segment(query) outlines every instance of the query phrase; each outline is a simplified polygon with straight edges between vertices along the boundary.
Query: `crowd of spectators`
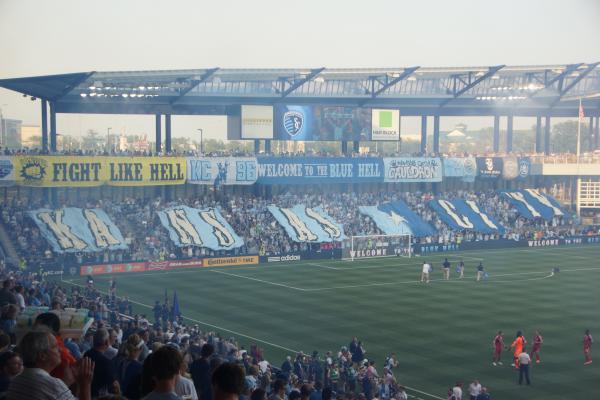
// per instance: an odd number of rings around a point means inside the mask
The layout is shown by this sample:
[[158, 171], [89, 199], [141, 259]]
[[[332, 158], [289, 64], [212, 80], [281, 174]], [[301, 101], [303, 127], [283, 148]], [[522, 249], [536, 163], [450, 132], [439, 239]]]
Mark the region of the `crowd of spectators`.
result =
[[[360, 213], [359, 206], [365, 205], [376, 206], [386, 202], [402, 200], [426, 222], [436, 229], [436, 235], [412, 239], [415, 243], [430, 244], [451, 244], [466, 241], [539, 239], [581, 235], [598, 229], [577, 225], [575, 218], [556, 217], [549, 221], [539, 218], [534, 220], [523, 218], [511, 204], [496, 191], [468, 191], [460, 190], [441, 194], [434, 197], [449, 199], [458, 198], [476, 201], [485, 212], [494, 217], [506, 228], [505, 233], [486, 234], [468, 230], [461, 231], [450, 229], [426, 203], [435, 196], [428, 192], [410, 192], [382, 191], [318, 193], [314, 191], [288, 192], [267, 198], [249, 193], [225, 195], [222, 191], [210, 191], [200, 197], [190, 197], [169, 201], [161, 199], [125, 198], [119, 201], [104, 199], [67, 205], [88, 208], [100, 208], [105, 210], [121, 231], [128, 249], [95, 253], [77, 253], [57, 258], [31, 218], [27, 217], [27, 211], [48, 206], [39, 201], [18, 197], [0, 204], [1, 221], [20, 257], [23, 267], [55, 262], [60, 262], [68, 266], [89, 263], [116, 263], [124, 261], [163, 261], [173, 259], [186, 259], [213, 256], [254, 254], [265, 255], [285, 254], [320, 249], [321, 244], [301, 243], [293, 241], [268, 210], [266, 206], [273, 204], [282, 207], [291, 207], [300, 203], [310, 207], [321, 206], [334, 220], [342, 225], [346, 236], [384, 234], [371, 218]], [[231, 251], [216, 251], [201, 247], [179, 247], [174, 244], [157, 216], [157, 211], [175, 205], [186, 205], [196, 208], [217, 208], [239, 236], [244, 239], [244, 246]]]
[[[90, 276], [86, 287], [66, 286], [37, 273], [25, 273], [0, 266], [0, 281], [4, 282], [0, 294], [0, 306], [3, 312], [0, 322], [0, 398], [9, 400], [18, 399], [117, 399], [272, 400], [374, 400], [405, 400], [409, 398], [398, 374], [400, 364], [395, 353], [390, 353], [380, 365], [369, 355], [363, 343], [356, 338], [335, 351], [290, 354], [280, 364], [265, 360], [264, 351], [254, 342], [246, 346], [217, 332], [202, 331], [198, 325], [188, 325], [166, 298], [162, 304], [157, 300], [149, 319], [145, 314], [134, 314], [127, 297], [117, 295], [117, 280], [111, 280], [109, 293], [101, 293]], [[62, 338], [59, 313], [66, 308], [88, 309], [95, 322], [78, 338]], [[38, 315], [28, 332], [15, 332], [17, 315], [27, 306], [48, 306], [49, 311]], [[468, 390], [479, 400], [490, 399], [487, 389], [475, 380]], [[462, 384], [458, 383], [449, 391], [449, 397], [462, 392]], [[10, 315], [3, 311], [14, 310]]]
[[[108, 293], [101, 293], [90, 276], [86, 286], [64, 285], [61, 281], [48, 279], [44, 274], [20, 271], [0, 265], [0, 306], [2, 313], [0, 320], [0, 398], [13, 399], [114, 399], [289, 400], [374, 400], [406, 400], [408, 396], [398, 374], [399, 362], [395, 354], [391, 352], [381, 365], [369, 356], [364, 344], [356, 338], [335, 351], [289, 354], [281, 364], [265, 360], [264, 350], [254, 343], [245, 346], [232, 337], [224, 337], [219, 332], [202, 331], [198, 325], [187, 324], [165, 297], [162, 304], [157, 300], [149, 319], [145, 314], [134, 314], [127, 296], [118, 296], [116, 279], [110, 280]], [[62, 337], [59, 313], [68, 308], [87, 309], [94, 322], [80, 337]], [[48, 307], [48, 311], [38, 315], [27, 332], [16, 332], [18, 314], [28, 306]], [[473, 385], [478, 400], [490, 399], [487, 390], [475, 381]], [[462, 390], [459, 382], [451, 391]]]
[[577, 155], [567, 152], [547, 155], [543, 153], [519, 152], [486, 152], [474, 153], [454, 151], [438, 153], [428, 152], [419, 152], [409, 153], [397, 151], [387, 151], [383, 149], [371, 149], [367, 151], [350, 151], [345, 155], [340, 152], [335, 152], [315, 150], [295, 151], [261, 151], [257, 153], [240, 149], [212, 151], [190, 150], [172, 150], [168, 152], [164, 151], [139, 150], [97, 149], [96, 150], [68, 149], [51, 152], [40, 148], [29, 148], [13, 149], [0, 147], [0, 153], [7, 156], [16, 155], [50, 155], [73, 156], [122, 156], [126, 157], [137, 156], [145, 157], [158, 156], [189, 157], [310, 157], [436, 157], [468, 157], [473, 156], [488, 157], [523, 156], [532, 157], [535, 162], [556, 164], [581, 162], [582, 163], [595, 163], [600, 162], [600, 151], [582, 152], [578, 160]]

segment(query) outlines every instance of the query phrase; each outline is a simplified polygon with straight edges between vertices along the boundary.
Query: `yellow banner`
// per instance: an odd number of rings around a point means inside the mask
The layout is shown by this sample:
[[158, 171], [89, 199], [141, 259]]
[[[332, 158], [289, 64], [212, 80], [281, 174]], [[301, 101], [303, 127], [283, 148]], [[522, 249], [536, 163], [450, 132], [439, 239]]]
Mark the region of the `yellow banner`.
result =
[[48, 187], [66, 187], [99, 186], [105, 183], [108, 175], [105, 172], [103, 157], [61, 156], [17, 156], [13, 159], [15, 170], [15, 180], [18, 184], [27, 186]]
[[42, 187], [82, 187], [99, 186], [105, 184], [117, 186], [134, 186], [173, 185], [184, 184], [186, 177], [186, 158], [182, 157], [110, 157], [98, 156], [94, 157], [78, 156], [17, 156], [13, 158], [16, 183], [20, 185]]
[[203, 266], [206, 267], [230, 266], [237, 265], [250, 265], [259, 263], [259, 256], [237, 256], [235, 257], [207, 258], [203, 259]]
[[161, 185], [177, 185], [185, 183], [186, 175], [186, 157], [107, 157], [106, 168], [108, 175], [108, 184], [115, 186], [138, 186]]

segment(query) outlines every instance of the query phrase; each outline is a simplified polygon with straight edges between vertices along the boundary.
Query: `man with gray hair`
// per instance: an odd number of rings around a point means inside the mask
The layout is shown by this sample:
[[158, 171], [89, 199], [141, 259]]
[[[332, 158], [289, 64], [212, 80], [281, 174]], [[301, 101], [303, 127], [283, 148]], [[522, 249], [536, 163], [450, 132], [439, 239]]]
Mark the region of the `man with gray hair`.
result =
[[[22, 374], [13, 379], [6, 395], [6, 400], [18, 400], [22, 399], [37, 400], [77, 400], [62, 380], [52, 377], [49, 373], [60, 364], [61, 360], [58, 344], [53, 334], [48, 331], [40, 330], [27, 333], [20, 342], [18, 350], [22, 357], [25, 368]], [[76, 373], [76, 377], [79, 384], [79, 400], [91, 400], [91, 394], [90, 390], [94, 368], [93, 362], [88, 358], [84, 358], [80, 363]]]
[[113, 364], [103, 353], [107, 350], [110, 345], [110, 335], [106, 328], [100, 328], [95, 333], [93, 339], [93, 348], [87, 351], [83, 357], [88, 357], [95, 363], [95, 367], [91, 387], [92, 396], [97, 397], [110, 393], [119, 394], [120, 390], [115, 369]]

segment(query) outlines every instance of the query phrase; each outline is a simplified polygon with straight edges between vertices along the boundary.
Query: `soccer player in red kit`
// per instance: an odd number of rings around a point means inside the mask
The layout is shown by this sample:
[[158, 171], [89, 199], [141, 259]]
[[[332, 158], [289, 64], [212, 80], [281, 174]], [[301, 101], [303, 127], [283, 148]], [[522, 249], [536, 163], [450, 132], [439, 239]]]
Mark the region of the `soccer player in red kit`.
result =
[[503, 365], [501, 361], [501, 356], [504, 346], [504, 342], [503, 335], [502, 331], [498, 331], [498, 332], [493, 341], [494, 352], [493, 359], [493, 366], [499, 365]]
[[585, 360], [584, 365], [588, 365], [592, 363], [591, 350], [592, 345], [593, 343], [593, 339], [590, 333], [590, 329], [586, 329], [583, 341], [583, 347]]
[[530, 355], [531, 360], [533, 361], [535, 356], [536, 363], [539, 364], [541, 361], [539, 354], [541, 347], [542, 342], [543, 344], [543, 339], [539, 331], [537, 330], [536, 329], [533, 339], [533, 346]]

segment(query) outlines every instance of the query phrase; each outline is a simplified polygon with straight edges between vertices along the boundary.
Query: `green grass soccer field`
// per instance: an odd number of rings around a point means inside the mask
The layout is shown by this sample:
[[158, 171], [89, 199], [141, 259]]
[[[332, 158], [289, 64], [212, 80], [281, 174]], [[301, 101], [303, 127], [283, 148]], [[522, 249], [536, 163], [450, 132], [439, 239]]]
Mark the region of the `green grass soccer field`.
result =
[[[512, 249], [439, 254], [422, 257], [373, 259], [350, 261], [311, 261], [142, 273], [117, 276], [119, 295], [127, 294], [137, 307], [136, 311], [152, 317], [151, 307], [155, 300], [162, 300], [167, 287], [170, 300], [176, 288], [183, 316], [205, 329], [236, 337], [247, 348], [253, 342], [264, 348], [267, 360], [279, 367], [285, 355], [316, 350], [323, 354], [328, 350], [337, 351], [355, 336], [362, 340], [368, 357], [375, 359], [381, 373], [386, 355], [395, 351], [401, 363], [395, 374], [398, 381], [408, 387], [411, 395], [425, 399], [444, 399], [448, 387], [458, 380], [467, 384], [476, 377], [491, 391], [493, 399], [591, 399], [600, 394], [600, 348], [593, 350], [597, 357], [596, 363], [583, 366], [582, 340], [585, 328], [600, 337], [600, 264], [600, 246], [591, 246]], [[516, 385], [518, 374], [511, 366], [511, 352], [503, 353], [504, 366], [492, 366], [492, 341], [497, 330], [505, 332], [505, 343], [511, 344], [517, 330], [522, 330], [531, 344], [534, 329], [539, 329], [544, 337], [541, 353], [542, 363], [531, 368], [532, 387]], [[432, 283], [419, 283], [423, 260], [433, 263]], [[482, 282], [475, 282], [475, 268], [481, 259], [490, 277]], [[446, 256], [453, 263], [450, 281], [443, 281], [441, 263]], [[458, 280], [454, 267], [461, 258], [466, 264], [464, 279]], [[96, 278], [97, 285], [105, 289], [110, 276]], [[552, 275], [552, 267], [559, 267], [561, 272]], [[81, 285], [83, 278], [71, 281]]]

